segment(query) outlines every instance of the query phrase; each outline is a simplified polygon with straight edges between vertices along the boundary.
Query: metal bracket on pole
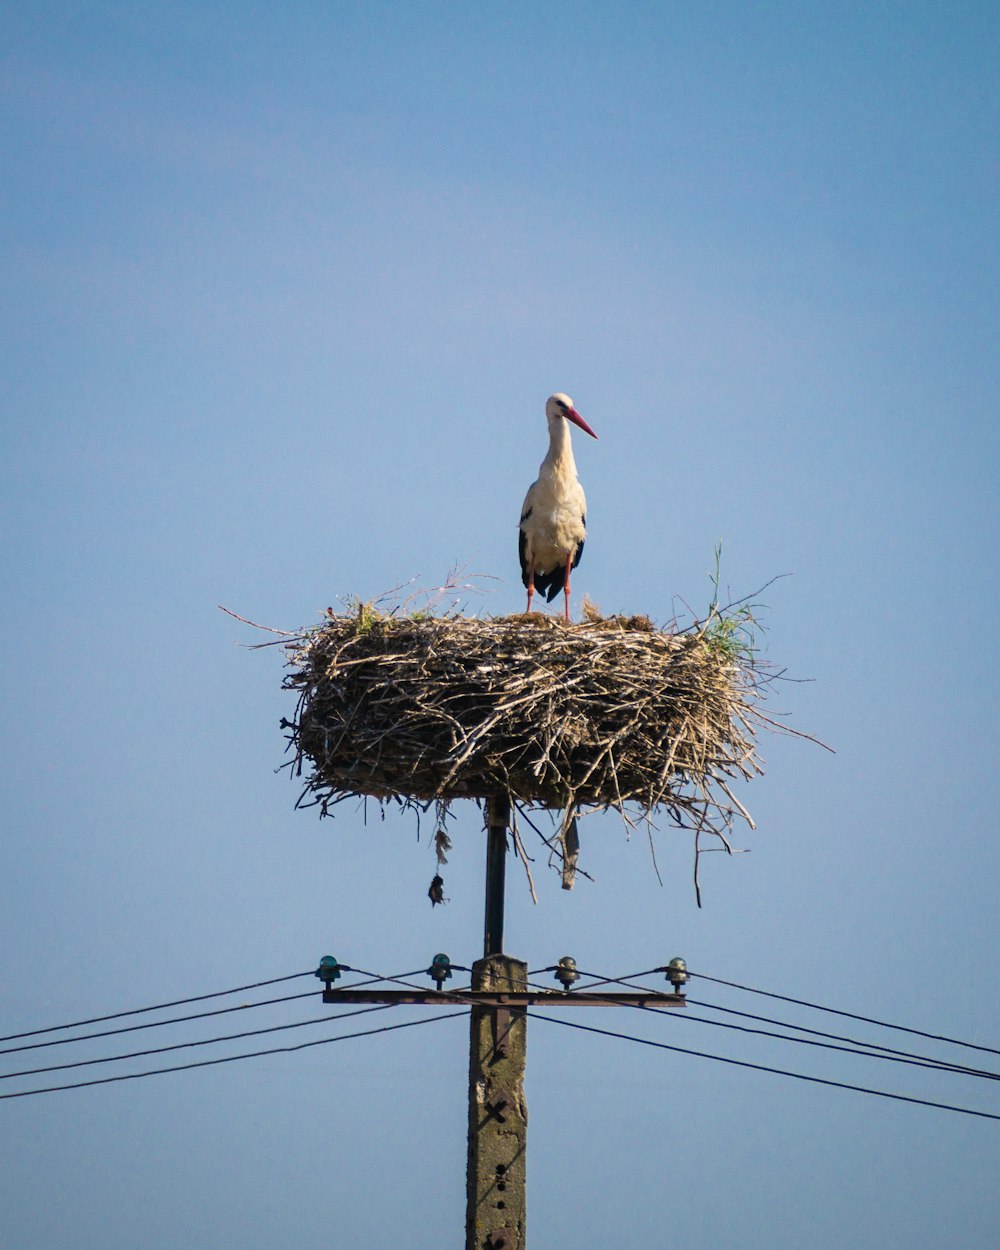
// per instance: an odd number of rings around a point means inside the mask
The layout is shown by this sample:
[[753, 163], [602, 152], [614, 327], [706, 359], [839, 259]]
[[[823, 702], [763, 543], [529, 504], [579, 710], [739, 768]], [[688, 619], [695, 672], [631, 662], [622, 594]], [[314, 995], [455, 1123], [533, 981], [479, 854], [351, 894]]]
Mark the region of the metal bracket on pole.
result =
[[[322, 990], [322, 1001], [328, 1005], [361, 1004], [415, 1005], [445, 1007], [463, 1006], [495, 1008], [493, 1015], [503, 1021], [504, 1013], [512, 1017], [529, 1007], [556, 1008], [603, 1006], [607, 1007], [686, 1008], [687, 1000], [683, 994], [648, 991], [609, 992], [584, 990], [565, 991], [538, 989], [458, 989], [451, 991], [415, 989], [345, 989]], [[509, 1027], [498, 1022], [497, 1041], [501, 1045]]]

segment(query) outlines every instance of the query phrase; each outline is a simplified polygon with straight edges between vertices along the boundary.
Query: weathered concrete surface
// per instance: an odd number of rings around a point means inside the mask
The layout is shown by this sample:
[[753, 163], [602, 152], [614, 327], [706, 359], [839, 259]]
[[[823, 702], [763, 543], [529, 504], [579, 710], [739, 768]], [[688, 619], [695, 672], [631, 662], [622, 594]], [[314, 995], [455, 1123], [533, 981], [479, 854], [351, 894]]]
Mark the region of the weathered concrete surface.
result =
[[[523, 1250], [526, 1245], [526, 1147], [527, 1113], [523, 1089], [526, 1055], [526, 1012], [501, 1009], [473, 1008], [471, 1012], [468, 1165], [468, 1196], [466, 1226], [466, 1250]], [[527, 989], [527, 964], [503, 955], [491, 955], [473, 964], [472, 988], [498, 991]]]

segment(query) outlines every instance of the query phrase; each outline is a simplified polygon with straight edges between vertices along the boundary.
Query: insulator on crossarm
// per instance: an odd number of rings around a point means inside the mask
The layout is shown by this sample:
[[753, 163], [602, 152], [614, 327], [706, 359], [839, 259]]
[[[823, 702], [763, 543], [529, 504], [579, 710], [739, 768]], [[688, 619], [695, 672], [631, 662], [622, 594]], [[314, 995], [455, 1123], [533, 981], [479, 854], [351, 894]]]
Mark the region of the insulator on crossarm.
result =
[[339, 979], [341, 974], [340, 967], [336, 958], [330, 955], [325, 955], [321, 959], [314, 975], [323, 981], [325, 989], [329, 990], [333, 981]]
[[567, 992], [579, 978], [575, 959], [569, 956], [563, 956], [559, 960], [553, 974], [562, 985]]
[[452, 977], [451, 961], [447, 954], [439, 953], [434, 956], [427, 973], [435, 982], [436, 989], [440, 991], [443, 987], [444, 981]]
[[666, 978], [671, 984], [675, 993], [683, 994], [683, 987], [689, 979], [686, 963], [683, 958], [675, 957], [668, 964], [665, 970]]

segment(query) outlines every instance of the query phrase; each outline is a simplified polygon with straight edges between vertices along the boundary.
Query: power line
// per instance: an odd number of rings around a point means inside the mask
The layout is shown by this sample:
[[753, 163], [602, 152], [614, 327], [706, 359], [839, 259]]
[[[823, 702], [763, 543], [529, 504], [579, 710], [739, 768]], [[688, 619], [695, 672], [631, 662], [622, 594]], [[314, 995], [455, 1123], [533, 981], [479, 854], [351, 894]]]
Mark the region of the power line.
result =
[[[632, 981], [662, 971], [662, 968], [655, 968], [630, 974], [625, 979], [610, 978], [606, 977], [588, 980], [576, 988], [581, 989], [593, 989], [602, 985], [611, 984], [618, 984], [627, 985], [628, 981]], [[596, 973], [582, 972], [581, 976], [592, 978], [598, 978]]]
[[[836, 1040], [850, 1042], [849, 1046], [839, 1046], [754, 1028], [685, 1015], [682, 1019], [791, 1042], [797, 1042], [865, 1057], [888, 1059], [916, 1066], [999, 1080], [998, 1074], [897, 1051], [884, 1054], [876, 1052], [890, 1049], [875, 1046], [874, 1050], [866, 1048], [869, 1044], [831, 1034], [819, 1034]], [[104, 1057], [52, 1065], [9, 1073], [0, 1074], [2, 1080], [120, 1061], [288, 1030], [332, 1022], [329, 1016], [243, 1032]], [[337, 1020], [387, 1009], [394, 1004], [381, 1005], [342, 1014], [332, 1019]], [[793, 1028], [797, 1026], [735, 1010], [736, 1015]], [[625, 978], [603, 978], [595, 984], [613, 983], [635, 988]], [[726, 1011], [734, 1010], [689, 1000], [690, 1004], [713, 1010]], [[377, 977], [375, 980], [408, 984], [398, 977]], [[628, 1003], [623, 1005], [643, 1010], [638, 1004]], [[820, 1032], [815, 1030], [803, 1030], [812, 1033]]]
[[[309, 1020], [245, 1031], [234, 1034], [176, 1044], [117, 1055], [52, 1065], [10, 1073], [0, 1074], [2, 1080], [125, 1060], [218, 1043], [325, 1023], [329, 1024], [344, 1019], [377, 1011], [384, 1011], [396, 1005], [392, 1003], [386, 1003], [349, 1012], [342, 1012], [332, 1017], [328, 1015]], [[363, 986], [372, 982], [381, 983], [390, 982], [415, 988], [412, 983], [403, 979], [413, 976], [414, 972], [403, 973], [396, 976], [386, 976], [353, 968], [349, 970], [368, 976], [370, 980], [360, 982], [357, 986]], [[202, 1013], [178, 1019], [197, 1019], [219, 1013]], [[315, 991], [306, 995], [293, 997], [315, 997]], [[113, 1033], [131, 1031], [126, 1029], [109, 1031]], [[97, 1037], [103, 1034], [92, 1034], [88, 1037]], [[42, 1045], [62, 1044], [53, 1042]], [[65, 1040], [88, 1040], [82, 1038]], [[153, 1024], [139, 1027], [154, 1027]]]
[[[0, 1049], [0, 1055], [9, 1054], [91, 1040], [178, 1023], [210, 1018], [221, 1015], [315, 997], [318, 991], [312, 990], [299, 994], [291, 995], [188, 1015], [96, 1032], [69, 1038], [56, 1039]], [[370, 981], [361, 981], [355, 988], [374, 982], [398, 980], [373, 975]], [[416, 972], [402, 974], [410, 977]], [[119, 1013], [125, 1015], [134, 1013]]]
[[[581, 984], [575, 988], [589, 990], [607, 984], [627, 984], [628, 981], [652, 975], [662, 971], [661, 967], [654, 968], [630, 974], [624, 979], [598, 977], [597, 973], [581, 972], [581, 977], [594, 978]], [[555, 972], [557, 965], [550, 965], [542, 968], [528, 971], [527, 975], [530, 979], [544, 972]], [[539, 986], [536, 988], [549, 988]]]
[[[910, 1066], [922, 1067], [929, 1070], [973, 1076], [990, 1080], [1000, 1080], [1000, 1074], [904, 1051], [830, 1034], [780, 1021], [688, 999], [689, 1003], [713, 1010], [723, 1011], [802, 1032], [833, 1039], [828, 1043], [776, 1032], [691, 1016], [677, 1016], [679, 1018], [728, 1029], [860, 1056], [897, 1062]], [[588, 990], [601, 985], [614, 984], [635, 989], [646, 988], [630, 984], [634, 979], [663, 971], [660, 967], [630, 974], [627, 978], [600, 977], [594, 972], [581, 973], [583, 977], [591, 978], [576, 988]], [[528, 985], [540, 989], [548, 989], [529, 980], [539, 972], [552, 971], [554, 966], [550, 966], [528, 973]], [[632, 1003], [622, 1005], [645, 1011], [645, 1007]], [[399, 978], [384, 978], [405, 985], [410, 984]], [[845, 1042], [849, 1045], [836, 1045], [835, 1042]], [[450, 996], [462, 991], [449, 991]]]
[[[408, 988], [421, 989], [425, 987], [414, 985], [406, 979], [418, 975], [427, 974], [427, 967], [394, 976], [383, 976], [354, 967], [353, 971], [360, 975], [368, 977], [377, 982], [397, 983]], [[449, 962], [448, 967], [454, 971], [470, 972], [471, 969], [462, 965]], [[349, 988], [357, 988], [355, 985]]]
[[777, 993], [759, 989], [700, 973], [688, 971], [688, 975], [744, 991], [776, 999], [812, 1009], [853, 1019], [885, 1028], [905, 1032], [922, 1037], [988, 1053], [1000, 1055], [1000, 1049], [981, 1045], [942, 1035], [932, 1033], [813, 1003]]
[[173, 1044], [161, 1047], [106, 1057], [75, 1061], [15, 1072], [0, 1074], [0, 1080], [9, 1079], [126, 1060], [174, 1051], [208, 1045], [321, 1024], [331, 1024], [350, 1017], [390, 1009], [395, 1005], [390, 1003], [359, 1009], [334, 1016], [328, 1015], [308, 1020], [193, 1041]]
[[[906, 1057], [897, 1053], [887, 1053], [878, 1048], [867, 1048], [864, 1043], [853, 1042], [849, 1045], [821, 1041], [813, 1038], [799, 1037], [768, 1030], [690, 1015], [682, 1015], [683, 1020], [721, 1028], [849, 1054], [954, 1074], [972, 1076], [995, 1081], [1000, 1080], [1000, 1074], [922, 1057]], [[692, 1004], [696, 1005], [711, 1006], [707, 1004]]]
[[[827, 1043], [770, 1031], [692, 1016], [683, 1018], [736, 1031], [824, 1048], [865, 1057], [886, 1059], [926, 1068], [995, 1080], [1000, 1079], [1000, 1074], [932, 1058], [818, 1030], [746, 1012], [689, 999], [691, 1005], [755, 1020], [819, 1037], [830, 1039]], [[274, 1026], [190, 1042], [186, 1042], [119, 1055], [53, 1065], [1, 1075], [0, 1079], [8, 1079], [142, 1057], [270, 1033], [326, 1022], [325, 1017], [313, 1020]], [[268, 1006], [315, 996], [315, 992], [311, 991], [302, 994], [291, 995], [207, 1012], [199, 1013], [94, 1033], [72, 1038], [58, 1039], [0, 1050], [1, 1055], [56, 1045], [62, 1045], [151, 1028], [164, 1024], [170, 1024], [208, 1018], [261, 1006]], [[707, 1054], [640, 1038], [632, 1038], [609, 1030], [592, 1029], [588, 1030], [637, 1041], [642, 1044], [658, 1046], [734, 1064], [841, 1087], [881, 1096], [916, 1102], [961, 1112], [965, 1109], [892, 1094], [796, 1073]], [[9, 1036], [0, 1040], [10, 1040], [73, 1027], [150, 1012], [185, 1003], [202, 1001], [297, 978], [311, 973], [297, 973], [209, 994], [201, 995], [155, 1006], [131, 1010], [78, 1022]], [[917, 1030], [889, 1024], [872, 1018], [821, 1006], [767, 991], [757, 990], [703, 974], [689, 973], [711, 981], [823, 1011], [829, 1012], [884, 1027], [898, 1029], [934, 1040], [938, 1040], [994, 1053], [992, 1049]], [[626, 978], [599, 977], [594, 973], [584, 973], [590, 980], [580, 987], [590, 989], [599, 985], [616, 984], [636, 989], [644, 989], [629, 983], [635, 978], [646, 977], [663, 969], [655, 968], [631, 974]], [[417, 988], [407, 979], [420, 973], [423, 969], [394, 976], [385, 976], [340, 964], [343, 969], [356, 972], [369, 979], [358, 984], [381, 983], [387, 982]], [[83, 1082], [65, 1086], [55, 1086], [50, 1089], [76, 1088], [87, 1085], [156, 1074], [152, 1072], [109, 1078], [103, 1081]], [[310, 1042], [299, 1046], [279, 1048], [252, 1053], [267, 1054], [299, 1049], [322, 1042]], [[384, 1009], [392, 1004], [383, 1005], [345, 1014], [334, 1018], [338, 1019]], [[227, 1059], [180, 1066], [156, 1071], [174, 1071], [184, 1067], [206, 1066], [210, 1063], [227, 1062]], [[463, 992], [457, 989], [448, 993], [453, 1000]], [[968, 1111], [968, 1114], [987, 1116], [988, 1113]], [[459, 970], [467, 970], [458, 965], [451, 965]], [[234, 1060], [252, 1055], [230, 1057]], [[339, 1038], [322, 1039], [322, 1041], [335, 1041]], [[848, 1045], [835, 1045], [834, 1042], [844, 1042]], [[351, 1034], [347, 1037], [360, 1036], [365, 1034]], [[18, 1095], [0, 1095], [4, 1097], [24, 1096]], [[589, 1026], [575, 1025], [584, 1030]], [[551, 971], [548, 967], [537, 971]], [[46, 1090], [24, 1092], [51, 1092]], [[638, 1008], [638, 1004], [625, 1004]], [[558, 1023], [570, 1023], [565, 1021], [552, 1021]]]
[[[897, 1058], [901, 1062], [918, 1062], [933, 1068], [1000, 1081], [1000, 1073], [973, 1067], [902, 1050], [821, 1031], [790, 1023], [688, 998], [690, 1005], [777, 1025], [816, 1036], [849, 1043], [847, 1047], [839, 1048], [851, 1053], [865, 1054], [869, 1050], [883, 1053], [872, 1055], [876, 1057]], [[860, 1048], [852, 1053], [851, 1046]], [[807, 1040], [791, 1038], [787, 1040]]]
[[138, 1079], [184, 1070], [218, 1065], [278, 1053], [288, 1053], [326, 1044], [413, 1027], [460, 1015], [466, 1016], [465, 1009], [454, 1012], [438, 1014], [420, 1019], [301, 1043], [293, 1046], [277, 1047], [253, 1052], [161, 1068], [138, 1073], [123, 1074], [92, 1080], [11, 1093], [0, 1094], [0, 1100], [20, 1098], [53, 1092]]
[[[694, 1016], [672, 1013], [674, 1017], [803, 1044], [808, 1044], [873, 1058], [884, 1058], [916, 1066], [923, 1066], [931, 1069], [1000, 1081], [1000, 1073], [955, 1063], [949, 1061], [826, 1032], [742, 1011], [688, 998], [689, 1005], [733, 1015], [766, 1023], [827, 1039], [829, 1043], [842, 1042], [847, 1046], [839, 1046], [753, 1028], [727, 1024]], [[645, 989], [632, 983], [633, 977], [649, 974], [632, 974], [631, 978], [604, 978], [595, 984], [614, 984], [633, 989]], [[593, 973], [584, 973], [589, 977], [597, 975]], [[589, 982], [585, 988], [590, 988], [594, 982]], [[638, 1004], [623, 1004], [634, 1008]]]
[[304, 993], [286, 996], [225, 1008], [139, 1024], [61, 1039], [57, 1039], [1, 1049], [0, 1055], [56, 1046], [60, 1046], [164, 1026], [177, 1023], [210, 1018], [221, 1015], [308, 998], [314, 998], [317, 991], [309, 991]]
[[140, 1014], [148, 1013], [241, 992], [287, 981], [311, 974], [311, 970], [236, 987], [223, 991], [214, 992], [131, 1010], [123, 1011], [64, 1024], [12, 1034], [0, 1037], [0, 1042], [6, 1042], [47, 1033], [75, 1028]]
[[862, 1093], [873, 1096], [950, 1111], [959, 1114], [1000, 1121], [1000, 1114], [992, 1113], [870, 1088], [699, 1051], [649, 1039], [586, 1025], [564, 1019], [542, 1015], [532, 1011], [531, 1017], [563, 1026], [656, 1048], [713, 1060], [734, 1066], [766, 1072], [808, 1082]]

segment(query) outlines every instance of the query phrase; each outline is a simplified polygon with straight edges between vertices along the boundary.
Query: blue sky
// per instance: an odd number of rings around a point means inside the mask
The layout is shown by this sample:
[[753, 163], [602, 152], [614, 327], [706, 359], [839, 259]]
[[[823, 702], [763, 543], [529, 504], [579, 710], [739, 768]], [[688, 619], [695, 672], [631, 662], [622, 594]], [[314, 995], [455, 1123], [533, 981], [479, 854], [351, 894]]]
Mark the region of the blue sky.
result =
[[[609, 611], [646, 612], [660, 623], [709, 603], [715, 543], [734, 596], [767, 583], [767, 659], [805, 682], [777, 686], [771, 705], [837, 754], [782, 736], [762, 741], [768, 774], [746, 790], [758, 828], [738, 838], [752, 853], [703, 861], [704, 908], [694, 907], [689, 839], [663, 825], [656, 837], [660, 887], [645, 843], [610, 816], [585, 822], [582, 864], [596, 877], [567, 895], [537, 857], [538, 907], [510, 865], [507, 949], [539, 968], [566, 954], [610, 977], [682, 956], [708, 974], [987, 1045], [998, 1045], [995, 726], [998, 87], [1000, 17], [994, 4], [664, 4], [9, 4], [0, 15], [3, 538], [3, 961], [5, 1034], [299, 972], [325, 953], [388, 974], [423, 966], [438, 949], [465, 963], [479, 955], [484, 842], [476, 809], [456, 813], [445, 908], [427, 905], [434, 855], [407, 816], [342, 806], [332, 821], [299, 811], [283, 763], [281, 656], [216, 606], [285, 630], [311, 625], [339, 597], [438, 585], [455, 563], [482, 578], [469, 612], [520, 611], [516, 510], [545, 450], [544, 398], [565, 389], [601, 438], [576, 450], [591, 513], [587, 551], [573, 586]], [[299, 1244], [448, 1245], [462, 1235], [466, 1026], [445, 1020], [426, 1028], [212, 1068], [0, 1103], [8, 1146], [0, 1183], [10, 1244], [33, 1248]], [[980, 1247], [998, 1223], [996, 1125], [537, 1024], [529, 1036], [529, 1233], [536, 1246], [659, 1244], [665, 1228], [690, 1247]], [[671, 1020], [647, 1023], [604, 1012], [600, 1024], [724, 1055], [998, 1112], [990, 1084], [841, 1057]], [[152, 1031], [152, 1046], [214, 1035], [209, 1023]], [[315, 1014], [292, 1004], [254, 1013], [247, 1029]], [[715, 989], [701, 997], [753, 1012], [765, 1001]]]

